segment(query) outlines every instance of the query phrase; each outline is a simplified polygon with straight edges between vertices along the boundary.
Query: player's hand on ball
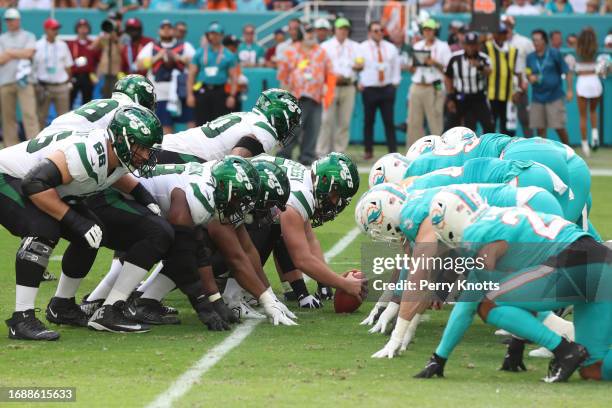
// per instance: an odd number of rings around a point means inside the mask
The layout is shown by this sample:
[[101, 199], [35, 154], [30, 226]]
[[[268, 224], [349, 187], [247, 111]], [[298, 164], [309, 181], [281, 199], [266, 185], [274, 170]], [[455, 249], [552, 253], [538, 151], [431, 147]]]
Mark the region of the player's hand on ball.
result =
[[523, 361], [523, 353], [525, 348], [525, 344], [524, 340], [519, 339], [512, 337], [507, 347], [507, 351], [501, 368], [499, 370], [516, 372], [523, 371], [527, 371]]
[[369, 331], [369, 333], [386, 333], [388, 327], [391, 327], [391, 323], [397, 315], [399, 311], [400, 305], [394, 302], [390, 302], [385, 310], [383, 311], [375, 325]]
[[302, 295], [298, 298], [299, 308], [316, 309], [321, 308], [323, 305], [321, 301], [314, 296], [312, 295]]
[[361, 321], [360, 325], [368, 325], [370, 326], [374, 324], [379, 318], [387, 306], [389, 302], [384, 302], [378, 301], [374, 306], [367, 317], [362, 321]]
[[345, 279], [344, 286], [342, 289], [350, 295], [354, 296], [362, 300], [367, 296], [367, 281], [360, 272], [351, 272], [346, 275], [344, 279]]
[[423, 370], [414, 376], [414, 378], [430, 378], [435, 375], [439, 377], [444, 377], [444, 367], [446, 363], [447, 359], [439, 356], [435, 353], [433, 353]]

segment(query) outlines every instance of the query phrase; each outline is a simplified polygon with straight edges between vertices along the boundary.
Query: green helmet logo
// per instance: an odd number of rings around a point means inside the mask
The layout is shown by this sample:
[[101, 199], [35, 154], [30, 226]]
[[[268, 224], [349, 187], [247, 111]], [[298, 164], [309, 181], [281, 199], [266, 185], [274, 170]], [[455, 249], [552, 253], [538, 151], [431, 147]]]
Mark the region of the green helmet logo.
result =
[[285, 211], [285, 206], [290, 194], [290, 184], [286, 173], [280, 166], [270, 161], [257, 159], [252, 161], [253, 165], [258, 172], [260, 180], [260, 190], [257, 201], [255, 205], [255, 209], [260, 210], [268, 210], [275, 206], [282, 211]]
[[156, 103], [156, 97], [153, 84], [144, 76], [137, 74], [130, 74], [117, 81], [114, 87], [114, 92], [118, 92], [127, 95], [132, 101], [153, 111], [155, 111]]
[[162, 126], [159, 120], [155, 114], [146, 108], [139, 106], [123, 106], [116, 111], [107, 129], [110, 134], [112, 147], [123, 166], [127, 168], [133, 173], [138, 170], [138, 176], [149, 177], [154, 169], [156, 164], [156, 152], [155, 145], [161, 144], [163, 135]]
[[327, 221], [331, 220], [345, 208], [350, 202], [351, 198], [355, 195], [359, 188], [359, 177], [357, 167], [353, 162], [346, 154], [333, 152], [314, 162], [311, 170], [314, 176], [315, 212], [313, 216], [313, 226], [318, 226]]
[[299, 127], [301, 123], [301, 109], [296, 98], [289, 92], [285, 90], [273, 88], [262, 92], [253, 109], [254, 112], [264, 115], [277, 132], [279, 143], [283, 146], [287, 145], [295, 136], [295, 132]]
[[221, 222], [235, 224], [243, 220], [245, 214], [253, 209], [259, 193], [260, 181], [258, 173], [251, 163], [244, 159], [238, 156], [228, 156], [212, 166], [211, 173], [216, 183], [214, 195], [217, 211]]

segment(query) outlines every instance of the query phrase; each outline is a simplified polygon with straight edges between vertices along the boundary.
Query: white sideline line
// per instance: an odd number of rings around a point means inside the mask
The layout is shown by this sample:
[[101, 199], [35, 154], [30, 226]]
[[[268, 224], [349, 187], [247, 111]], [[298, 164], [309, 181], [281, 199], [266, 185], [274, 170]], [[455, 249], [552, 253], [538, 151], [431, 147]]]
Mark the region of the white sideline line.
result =
[[[148, 408], [158, 408], [171, 407], [175, 401], [184, 395], [197, 383], [200, 378], [227, 354], [236, 347], [252, 333], [257, 325], [264, 320], [247, 319], [241, 324], [224, 340], [205, 354], [190, 368], [172, 383], [168, 389], [161, 394], [152, 402], [145, 407]], [[355, 239], [359, 234], [359, 229], [356, 227], [351, 230], [341, 239], [332, 246], [324, 255], [327, 262], [343, 252]]]

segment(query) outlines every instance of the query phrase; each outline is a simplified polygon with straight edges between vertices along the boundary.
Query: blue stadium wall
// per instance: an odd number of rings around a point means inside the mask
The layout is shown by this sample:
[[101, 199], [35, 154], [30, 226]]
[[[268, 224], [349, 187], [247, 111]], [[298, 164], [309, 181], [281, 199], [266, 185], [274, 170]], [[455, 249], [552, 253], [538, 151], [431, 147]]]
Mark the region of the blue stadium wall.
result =
[[[195, 44], [199, 44], [200, 38], [208, 24], [213, 21], [220, 21], [228, 33], [240, 36], [242, 26], [248, 22], [257, 26], [269, 20], [275, 13], [206, 12], [176, 11], [171, 13], [150, 11], [129, 12], [127, 16], [136, 16], [142, 20], [145, 34], [155, 38], [160, 21], [167, 18], [175, 22], [180, 20], [188, 23], [188, 40]], [[584, 26], [592, 26], [597, 33], [600, 44], [612, 25], [612, 17], [608, 16], [552, 16], [540, 17], [526, 16], [517, 18], [517, 31], [527, 35], [535, 28], [541, 28], [547, 31], [558, 29], [566, 36], [571, 33], [579, 33]], [[74, 25], [79, 18], [87, 18], [90, 22], [94, 32], [97, 33], [101, 22], [105, 19], [106, 13], [88, 9], [62, 9], [56, 11], [55, 17], [63, 24], [59, 34], [73, 34]], [[261, 89], [278, 85], [274, 70], [262, 68], [244, 70], [250, 82], [249, 93], [244, 107], [250, 109]], [[604, 99], [602, 105], [603, 130], [599, 133], [603, 136], [603, 144], [612, 145], [612, 78], [608, 78], [604, 83]], [[43, 33], [43, 21], [49, 16], [49, 12], [40, 10], [22, 11], [23, 27], [39, 36]], [[397, 95], [395, 110], [396, 124], [406, 117], [406, 97], [411, 79], [408, 74], [404, 74]], [[351, 142], [360, 143], [363, 139], [363, 112], [360, 97], [358, 98], [351, 125]], [[568, 106], [568, 128], [571, 144], [579, 144], [580, 139], [577, 108], [575, 99]], [[447, 32], [446, 28], [451, 20], [469, 21], [469, 15], [441, 15], [436, 17], [441, 23], [441, 38], [446, 38]], [[375, 135], [376, 142], [385, 142], [381, 121], [377, 120]], [[403, 142], [405, 134], [398, 132], [398, 139]], [[270, 32], [284, 24], [280, 22], [276, 26], [269, 28]], [[282, 21], [286, 22], [291, 16]]]

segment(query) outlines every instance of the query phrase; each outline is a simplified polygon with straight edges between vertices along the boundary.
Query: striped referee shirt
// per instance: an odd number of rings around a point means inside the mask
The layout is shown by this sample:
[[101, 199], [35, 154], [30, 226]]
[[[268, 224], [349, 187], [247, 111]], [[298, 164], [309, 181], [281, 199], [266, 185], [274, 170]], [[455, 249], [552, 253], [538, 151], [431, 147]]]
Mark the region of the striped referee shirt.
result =
[[[483, 73], [470, 63], [463, 49], [453, 53], [448, 63], [445, 74], [448, 78], [452, 79], [455, 92], [467, 95], [471, 95], [484, 94], [487, 84], [487, 78]], [[490, 61], [488, 55], [480, 51], [476, 57], [480, 63], [490, 67]]]

